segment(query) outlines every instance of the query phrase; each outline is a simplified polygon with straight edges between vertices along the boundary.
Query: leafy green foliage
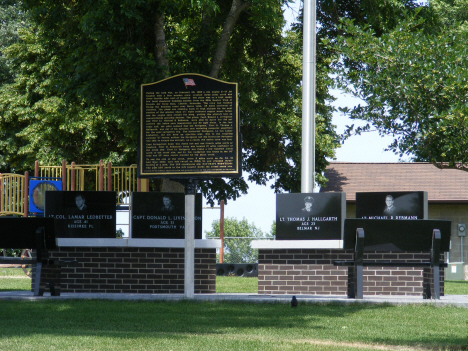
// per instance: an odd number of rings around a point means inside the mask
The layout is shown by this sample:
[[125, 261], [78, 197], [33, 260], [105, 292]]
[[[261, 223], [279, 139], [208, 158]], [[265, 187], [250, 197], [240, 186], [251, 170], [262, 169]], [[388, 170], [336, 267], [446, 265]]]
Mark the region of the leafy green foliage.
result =
[[[238, 220], [234, 218], [224, 218], [224, 262], [229, 263], [253, 263], [258, 262], [258, 250], [252, 249], [250, 244], [252, 240], [259, 238], [273, 238], [272, 234], [263, 233], [261, 229], [257, 228], [254, 224], [249, 224], [246, 219]], [[212, 224], [212, 231], [205, 231], [206, 238], [220, 238], [220, 220], [215, 220]]]
[[20, 249], [16, 249], [6, 248], [0, 250], [0, 255], [4, 256], [15, 257], [20, 257], [22, 252], [22, 250]]
[[10, 67], [10, 61], [5, 54], [5, 49], [18, 40], [18, 29], [25, 27], [28, 21], [27, 17], [21, 12], [20, 7], [21, 1], [1, 0], [0, 3], [0, 85], [13, 82], [14, 74]]
[[451, 27], [456, 24], [458, 30], [467, 31], [468, 29], [468, 0], [430, 0], [430, 7], [433, 19], [434, 17], [439, 25], [440, 26]]
[[270, 232], [271, 237], [272, 236], [276, 236], [276, 221], [273, 221]]
[[414, 155], [414, 160], [444, 163], [448, 166], [456, 166], [459, 162], [464, 163], [468, 162], [466, 151], [467, 138], [468, 90], [468, 50], [465, 44], [468, 39], [467, 32], [446, 28], [435, 33], [426, 30], [424, 20], [416, 15], [409, 15], [393, 30], [378, 37], [371, 28], [361, 28], [346, 20], [341, 30], [346, 31], [346, 37], [341, 37], [338, 44], [343, 55], [349, 60], [359, 65], [360, 69], [349, 69], [343, 66], [341, 72], [345, 78], [342, 83], [351, 89], [355, 95], [364, 100], [366, 104], [358, 106], [351, 110], [345, 110], [352, 118], [366, 121], [382, 134], [394, 135], [395, 139], [389, 149], [401, 155]]
[[368, 26], [373, 29], [378, 37], [383, 33], [394, 28], [398, 24], [402, 14], [406, 11], [411, 11], [417, 8], [419, 1], [415, 0], [382, 0], [378, 1], [370, 0], [351, 1], [347, 0], [317, 0], [317, 20], [320, 24], [317, 34], [319, 38], [327, 38], [334, 41], [340, 35], [345, 34], [338, 25], [343, 19], [352, 20], [356, 26]]
[[416, 161], [429, 161], [445, 167], [466, 168], [467, 95], [468, 64], [466, 57], [467, 7], [467, 0], [436, 0], [425, 3], [414, 1], [386, 0], [377, 2], [364, 0], [355, 2], [322, 0], [318, 2], [318, 19], [321, 24], [318, 34], [323, 41], [333, 44], [328, 46], [340, 59], [333, 62], [336, 72], [338, 85], [365, 102], [351, 109], [341, 109], [344, 113], [353, 119], [366, 121], [368, 125], [358, 128], [350, 127], [345, 138], [353, 133], [359, 134], [372, 129], [376, 130], [382, 135], [391, 135], [395, 139], [387, 148], [400, 156], [409, 155]]

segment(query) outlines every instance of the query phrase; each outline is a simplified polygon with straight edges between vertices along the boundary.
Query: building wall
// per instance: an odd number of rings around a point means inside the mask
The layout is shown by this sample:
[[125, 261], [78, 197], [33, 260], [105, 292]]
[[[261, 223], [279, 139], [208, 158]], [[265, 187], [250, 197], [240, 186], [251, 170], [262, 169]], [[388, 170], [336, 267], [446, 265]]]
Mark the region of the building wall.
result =
[[[61, 270], [60, 280], [61, 292], [87, 292], [110, 293], [151, 293], [155, 294], [174, 293], [184, 293], [184, 248], [162, 248], [102, 247], [62, 247], [55, 251], [51, 252], [51, 258], [66, 260], [77, 260], [77, 266], [64, 266]], [[195, 249], [195, 293], [215, 293], [216, 275], [216, 249]], [[47, 273], [47, 267], [43, 267], [44, 273]]]
[[[429, 219], [447, 219], [452, 221], [451, 228], [451, 247], [448, 258], [449, 262], [464, 262], [464, 279], [468, 281], [468, 265], [466, 264], [468, 261], [468, 238], [461, 239], [458, 233], [458, 224], [462, 223], [468, 225], [468, 204], [429, 204]], [[463, 250], [463, 256], [461, 255]]]

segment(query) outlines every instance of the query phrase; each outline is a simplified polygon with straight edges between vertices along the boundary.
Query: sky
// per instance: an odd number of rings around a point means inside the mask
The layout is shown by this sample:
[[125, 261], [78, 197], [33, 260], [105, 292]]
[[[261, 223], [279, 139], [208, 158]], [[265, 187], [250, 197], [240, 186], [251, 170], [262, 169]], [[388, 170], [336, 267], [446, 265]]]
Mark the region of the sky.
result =
[[[233, 202], [231, 199], [225, 207], [224, 212], [225, 218], [231, 217], [240, 220], [245, 219], [251, 224], [253, 224], [264, 232], [269, 233], [276, 216], [276, 196], [274, 192], [270, 187], [271, 183], [265, 186], [257, 185], [253, 183], [249, 183], [248, 195], [243, 195]], [[393, 141], [391, 137], [380, 137], [377, 132], [369, 132], [358, 136], [353, 136], [346, 140], [336, 152], [336, 161], [341, 162], [399, 162], [399, 157], [391, 152], [383, 150]], [[332, 106], [339, 107], [353, 107], [362, 102], [354, 97], [337, 90], [333, 90], [332, 93], [337, 99]], [[207, 231], [211, 231], [213, 220], [220, 220], [220, 208], [213, 209], [203, 209], [202, 219], [203, 223], [203, 234]], [[345, 126], [353, 123], [339, 112], [335, 112], [333, 116], [332, 123], [337, 126], [337, 133], [341, 134], [345, 131]], [[298, 11], [302, 1], [296, 0], [296, 4], [292, 4], [292, 9], [288, 11], [285, 17], [289, 22]], [[205, 201], [202, 206], [208, 206]]]

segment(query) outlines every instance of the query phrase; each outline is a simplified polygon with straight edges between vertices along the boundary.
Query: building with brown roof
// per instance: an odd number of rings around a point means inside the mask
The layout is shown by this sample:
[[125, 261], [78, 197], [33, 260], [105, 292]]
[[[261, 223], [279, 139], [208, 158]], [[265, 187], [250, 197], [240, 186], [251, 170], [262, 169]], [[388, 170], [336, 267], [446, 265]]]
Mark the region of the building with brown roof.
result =
[[[468, 172], [456, 169], [441, 169], [430, 163], [356, 163], [332, 162], [326, 169], [325, 175], [328, 180], [327, 186], [321, 188], [321, 192], [346, 192], [347, 212], [347, 218], [355, 218], [355, 201], [357, 192], [426, 191], [428, 195], [428, 219], [448, 219], [452, 221], [451, 248], [448, 258], [450, 262], [467, 262], [468, 256], [468, 239], [464, 240], [463, 236], [459, 236], [458, 224], [468, 224]], [[467, 266], [465, 264], [465, 277], [468, 277]]]

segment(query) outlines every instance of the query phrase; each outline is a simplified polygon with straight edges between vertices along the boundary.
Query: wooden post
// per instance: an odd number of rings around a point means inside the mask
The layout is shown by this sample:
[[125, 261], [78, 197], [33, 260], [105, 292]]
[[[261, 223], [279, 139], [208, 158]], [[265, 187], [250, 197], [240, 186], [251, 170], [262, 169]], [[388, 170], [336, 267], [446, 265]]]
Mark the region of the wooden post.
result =
[[29, 197], [28, 198], [29, 193], [28, 189], [29, 179], [29, 173], [30, 172], [26, 171], [24, 177], [24, 217], [28, 217]]
[[147, 179], [137, 178], [137, 191], [140, 192], [148, 192], [149, 190], [149, 179]]
[[62, 191], [66, 191], [67, 189], [67, 182], [66, 165], [66, 161], [64, 160], [62, 160]]
[[219, 263], [223, 263], [223, 258], [224, 238], [224, 200], [221, 200], [220, 207], [221, 208], [220, 213], [220, 236], [221, 244], [219, 258]]
[[74, 160], [71, 164], [71, 191], [75, 191], [76, 189], [76, 181], [75, 172], [74, 165], [75, 167], [75, 163]]
[[112, 173], [112, 166], [111, 162], [108, 162], [107, 169], [107, 189], [108, 191], [112, 191], [112, 177], [111, 179]]
[[0, 175], [0, 213], [3, 213], [4, 207], [4, 203], [2, 194], [3, 188], [3, 178], [1, 172]]
[[39, 177], [39, 164], [37, 160], [36, 159], [35, 164], [34, 177]]
[[103, 160], [100, 160], [99, 165], [99, 186], [98, 190], [101, 191], [103, 191]]

